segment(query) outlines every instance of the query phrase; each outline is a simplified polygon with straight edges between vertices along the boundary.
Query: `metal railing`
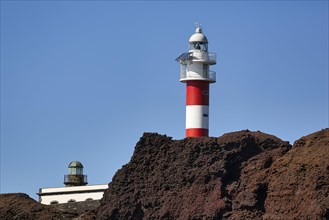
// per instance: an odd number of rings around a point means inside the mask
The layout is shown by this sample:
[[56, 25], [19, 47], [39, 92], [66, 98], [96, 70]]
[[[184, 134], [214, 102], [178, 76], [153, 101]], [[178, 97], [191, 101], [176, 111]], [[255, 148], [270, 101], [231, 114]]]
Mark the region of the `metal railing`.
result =
[[216, 82], [216, 72], [214, 71], [209, 70], [205, 70], [201, 73], [203, 74], [197, 74], [193, 72], [193, 74], [185, 71], [180, 72], [180, 80], [189, 80], [187, 79], [196, 80], [204, 80], [212, 82]]
[[216, 63], [216, 59], [217, 57], [216, 53], [208, 52], [208, 55], [210, 63]]
[[210, 65], [215, 64], [216, 64], [216, 57], [217, 57], [216, 53], [208, 52], [207, 53], [200, 57], [191, 55], [189, 61], [193, 63], [194, 62], [198, 62], [209, 63]]
[[178, 62], [183, 65], [190, 64], [194, 62], [198, 62], [207, 63], [211, 65], [216, 64], [216, 57], [217, 57], [216, 53], [209, 52], [205, 52], [195, 51], [194, 52], [190, 52], [181, 54], [180, 56], [175, 59]]
[[64, 184], [66, 185], [70, 185], [75, 186], [84, 185], [88, 184], [87, 179], [87, 175], [75, 174], [76, 175], [70, 174], [72, 175], [64, 175]]

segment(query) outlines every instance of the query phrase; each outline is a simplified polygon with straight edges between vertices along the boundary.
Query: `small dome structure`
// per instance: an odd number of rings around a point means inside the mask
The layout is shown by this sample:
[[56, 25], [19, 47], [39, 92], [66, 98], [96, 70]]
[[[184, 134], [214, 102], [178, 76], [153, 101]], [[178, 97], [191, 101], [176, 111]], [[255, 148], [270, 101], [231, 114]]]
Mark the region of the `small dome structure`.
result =
[[83, 168], [83, 166], [81, 162], [77, 161], [73, 161], [69, 164], [68, 168]]
[[189, 40], [190, 44], [192, 42], [199, 42], [208, 43], [208, 41], [206, 37], [202, 32], [202, 29], [199, 27], [197, 27], [195, 31], [195, 34], [192, 35]]
[[73, 161], [69, 164], [68, 169], [69, 167], [68, 171], [69, 169], [69, 174], [83, 174], [83, 166], [81, 162], [77, 161]]

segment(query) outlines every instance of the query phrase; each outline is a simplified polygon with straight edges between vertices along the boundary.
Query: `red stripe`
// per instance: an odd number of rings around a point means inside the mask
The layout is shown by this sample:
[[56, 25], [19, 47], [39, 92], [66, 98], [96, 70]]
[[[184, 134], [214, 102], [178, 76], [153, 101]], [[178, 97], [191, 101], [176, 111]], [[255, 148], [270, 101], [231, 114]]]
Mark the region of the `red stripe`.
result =
[[208, 129], [196, 128], [189, 128], [191, 129], [186, 129], [186, 137], [197, 137], [208, 136]]
[[209, 105], [209, 82], [205, 81], [193, 80], [191, 80], [186, 82], [186, 105]]

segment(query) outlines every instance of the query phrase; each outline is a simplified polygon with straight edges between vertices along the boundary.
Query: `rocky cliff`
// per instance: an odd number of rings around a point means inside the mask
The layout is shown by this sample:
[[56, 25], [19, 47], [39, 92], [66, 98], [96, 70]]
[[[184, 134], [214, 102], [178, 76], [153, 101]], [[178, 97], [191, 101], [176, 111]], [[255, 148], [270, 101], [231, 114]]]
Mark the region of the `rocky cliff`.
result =
[[97, 211], [97, 219], [306, 219], [329, 219], [329, 128], [302, 138], [296, 142], [293, 147], [288, 143], [270, 135], [259, 132], [242, 131], [226, 134], [218, 138], [189, 138], [181, 140], [173, 140], [167, 136], [151, 133], [145, 133], [136, 146], [131, 161], [116, 173], [105, 194]]
[[135, 150], [130, 162], [118, 170], [104, 195], [100, 205], [97, 209], [86, 213], [72, 213], [57, 209], [51, 206], [44, 206], [21, 194], [0, 195], [0, 219], [152, 219], [323, 219], [329, 219], [329, 129], [325, 129], [304, 137], [295, 142], [293, 146], [278, 138], [261, 132], [241, 131], [226, 134], [220, 137], [188, 138], [181, 140], [172, 140], [172, 138], [154, 133], [145, 133], [136, 145]]
[[64, 212], [57, 209], [51, 206], [42, 205], [29, 197], [28, 195], [21, 193], [17, 193], [13, 194], [0, 194], [0, 220], [21, 220], [26, 219], [30, 220], [34, 219], [47, 220], [68, 219], [72, 219], [78, 216], [78, 214], [73, 212]]

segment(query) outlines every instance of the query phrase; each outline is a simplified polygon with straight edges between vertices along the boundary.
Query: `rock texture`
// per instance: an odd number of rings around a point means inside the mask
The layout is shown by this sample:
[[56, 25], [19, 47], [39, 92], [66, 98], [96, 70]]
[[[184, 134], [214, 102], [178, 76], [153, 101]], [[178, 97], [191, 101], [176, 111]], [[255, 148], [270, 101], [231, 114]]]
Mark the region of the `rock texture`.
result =
[[288, 216], [292, 219], [321, 219], [329, 219], [329, 128], [302, 138], [295, 142], [293, 148], [283, 157], [275, 161], [271, 167], [268, 174], [268, 188], [267, 199], [265, 204], [266, 212], [263, 219], [282, 219]]
[[[89, 207], [93, 206], [89, 204], [85, 205], [81, 204], [82, 202], [78, 202], [74, 204], [70, 204], [46, 205], [41, 204], [31, 198], [27, 195], [23, 193], [14, 193], [12, 194], [0, 194], [0, 219], [3, 220], [58, 220], [77, 219], [75, 220], [84, 219], [93, 219], [95, 214], [94, 210]], [[81, 206], [85, 206], [87, 208], [80, 211]]]
[[97, 219], [328, 219], [329, 202], [328, 197], [329, 181], [329, 128], [299, 139], [293, 146], [273, 136], [259, 132], [244, 131], [229, 133], [217, 138], [189, 138], [182, 140], [173, 140], [169, 137], [153, 133], [145, 133], [136, 146], [130, 162], [117, 172], [104, 195], [96, 215]]
[[72, 213], [63, 213], [56, 209], [50, 206], [43, 205], [37, 202], [31, 198], [27, 195], [22, 193], [18, 193], [14, 194], [0, 194], [0, 219], [7, 220], [35, 219], [54, 220], [59, 219], [72, 218], [76, 216]]
[[329, 219], [329, 129], [325, 129], [304, 137], [295, 142], [293, 146], [273, 136], [260, 132], [242, 131], [229, 133], [220, 137], [188, 138], [181, 140], [172, 140], [172, 138], [154, 133], [144, 133], [137, 144], [130, 162], [117, 171], [98, 208], [84, 213], [76, 213], [50, 206], [41, 205], [24, 194], [0, 194], [0, 219], [119, 219], [183, 219], [292, 219]]

